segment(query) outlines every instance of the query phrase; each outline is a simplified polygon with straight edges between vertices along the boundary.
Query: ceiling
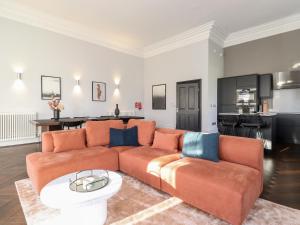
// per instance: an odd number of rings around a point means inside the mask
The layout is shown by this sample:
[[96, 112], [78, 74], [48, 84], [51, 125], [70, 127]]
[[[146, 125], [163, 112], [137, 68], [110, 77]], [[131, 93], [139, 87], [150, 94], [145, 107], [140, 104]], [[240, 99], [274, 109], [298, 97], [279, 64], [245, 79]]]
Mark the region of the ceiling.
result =
[[265, 23], [300, 12], [300, 0], [87, 0], [50, 0], [46, 1], [36, 0], [9, 0], [9, 2], [14, 2], [51, 15], [63, 19], [76, 23], [97, 31], [97, 34], [108, 40], [130, 48], [141, 49], [152, 44], [192, 28], [206, 23], [213, 20], [228, 34], [236, 31]]

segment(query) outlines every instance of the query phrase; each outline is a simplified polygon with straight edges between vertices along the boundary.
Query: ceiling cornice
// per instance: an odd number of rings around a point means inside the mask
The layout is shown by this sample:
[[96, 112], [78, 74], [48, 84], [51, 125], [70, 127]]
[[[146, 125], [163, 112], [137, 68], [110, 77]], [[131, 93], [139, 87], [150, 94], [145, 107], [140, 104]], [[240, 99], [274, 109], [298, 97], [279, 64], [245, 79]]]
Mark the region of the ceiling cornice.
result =
[[267, 37], [287, 32], [295, 30], [300, 29], [300, 14], [296, 14], [291, 16], [290, 16], [257, 26], [246, 29], [232, 33], [226, 38], [224, 45], [224, 47], [227, 47], [247, 42]]
[[209, 39], [209, 36], [212, 29], [214, 25], [214, 20], [203, 25], [196, 27], [174, 36], [155, 43], [144, 48], [144, 57], [147, 58], [166, 52], [195, 43], [200, 41]]
[[228, 35], [218, 27], [216, 25], [214, 21], [209, 22], [200, 26], [196, 27], [174, 36], [147, 46], [143, 49], [133, 49], [118, 43], [114, 43], [103, 38], [101, 38], [101, 34], [94, 29], [90, 29], [77, 23], [55, 17], [24, 6], [7, 1], [0, 1], [0, 17], [6, 18], [33, 26], [48, 30], [54, 32], [91, 43], [120, 52], [142, 58], [147, 58], [201, 41], [210, 39], [212, 40], [221, 46], [227, 47], [255, 40], [286, 32], [298, 29], [300, 29], [300, 14], [294, 15], [260, 25], [232, 33]]
[[58, 19], [58, 18], [45, 13], [42, 13], [36, 10], [6, 1], [2, 1], [0, 4], [0, 16], [5, 18], [37, 27], [78, 39], [120, 52], [131, 55], [139, 57], [143, 57], [143, 52], [140, 50], [130, 49], [125, 46], [121, 46], [120, 44], [116, 43], [109, 42], [100, 38], [101, 35], [95, 30], [87, 28], [81, 25], [62, 19]]

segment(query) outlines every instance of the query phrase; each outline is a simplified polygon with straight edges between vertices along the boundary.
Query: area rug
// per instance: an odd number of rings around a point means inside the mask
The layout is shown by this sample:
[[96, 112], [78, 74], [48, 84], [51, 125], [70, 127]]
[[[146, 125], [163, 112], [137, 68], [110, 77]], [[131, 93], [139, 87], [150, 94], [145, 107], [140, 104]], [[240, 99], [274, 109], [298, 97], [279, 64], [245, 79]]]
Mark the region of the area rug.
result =
[[[227, 225], [229, 224], [186, 204], [179, 199], [168, 195], [157, 190], [131, 177], [121, 174], [123, 178], [123, 183], [120, 192], [108, 201], [108, 218], [106, 224], [121, 225], [130, 224], [153, 225], [151, 224], [168, 225]], [[28, 225], [54, 225], [59, 224], [59, 210], [52, 209], [48, 208], [42, 204], [38, 195], [34, 192], [30, 179], [25, 179], [15, 182], [16, 187], [24, 214]], [[300, 210], [294, 209], [270, 202], [262, 199], [258, 199], [243, 225], [300, 225]]]

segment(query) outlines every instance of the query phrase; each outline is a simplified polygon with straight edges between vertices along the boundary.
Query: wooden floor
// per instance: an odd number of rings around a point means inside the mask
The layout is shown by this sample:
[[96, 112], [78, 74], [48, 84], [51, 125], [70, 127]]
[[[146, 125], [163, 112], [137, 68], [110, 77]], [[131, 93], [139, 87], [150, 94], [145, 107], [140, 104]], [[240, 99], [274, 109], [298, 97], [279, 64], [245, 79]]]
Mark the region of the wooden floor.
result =
[[[300, 146], [290, 146], [287, 148], [281, 145], [277, 154], [268, 154], [265, 156], [264, 165], [265, 174], [264, 179], [264, 191], [261, 197], [268, 200], [284, 205], [295, 208], [300, 209]], [[24, 225], [26, 224], [16, 191], [14, 184], [14, 181], [22, 179], [27, 177], [25, 161], [25, 157], [27, 153], [38, 151], [40, 145], [34, 144], [18, 146], [4, 148], [0, 148], [0, 225]]]
[[282, 146], [278, 147], [276, 154], [269, 155], [265, 155], [264, 166], [264, 189], [263, 193], [261, 197], [268, 200], [297, 209], [300, 209], [300, 145], [291, 145], [289, 146]]

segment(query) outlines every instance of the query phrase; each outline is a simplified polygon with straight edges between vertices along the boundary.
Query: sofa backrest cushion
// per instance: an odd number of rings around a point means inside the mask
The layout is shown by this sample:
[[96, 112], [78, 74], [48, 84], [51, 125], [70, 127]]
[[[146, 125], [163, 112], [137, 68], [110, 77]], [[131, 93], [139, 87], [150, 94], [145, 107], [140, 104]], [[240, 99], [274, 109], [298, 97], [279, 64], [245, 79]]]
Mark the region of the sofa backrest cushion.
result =
[[83, 129], [76, 129], [74, 130], [63, 131], [57, 132], [52, 132], [54, 147], [54, 152], [61, 152], [74, 150], [83, 149], [86, 147], [85, 141], [86, 143], [85, 130]]
[[110, 128], [110, 142], [109, 146], [111, 147], [120, 146], [139, 146], [138, 141], [138, 129], [135, 125], [134, 127], [126, 129], [122, 129]]
[[257, 139], [252, 139], [248, 138], [231, 136], [221, 135], [219, 141], [219, 153], [220, 159], [226, 161], [243, 165], [248, 166], [263, 172], [263, 155], [264, 149], [262, 141]]
[[181, 151], [183, 147], [184, 133], [186, 133], [186, 131], [185, 130], [181, 130], [168, 128], [158, 128], [155, 130], [161, 133], [175, 134], [179, 134], [179, 141], [178, 150]]
[[147, 146], [151, 146], [153, 142], [154, 134], [156, 125], [156, 121], [144, 120], [135, 119], [131, 119], [128, 121], [127, 128], [130, 128], [136, 126], [138, 127], [138, 140], [140, 145]]
[[110, 128], [123, 129], [124, 125], [122, 120], [108, 120], [106, 121], [87, 121], [85, 127], [86, 127], [86, 131], [87, 143], [88, 147], [100, 146], [104, 146], [109, 145], [110, 141]]
[[153, 143], [152, 148], [155, 148], [167, 150], [174, 151], [175, 153], [179, 151], [178, 150], [179, 138], [180, 134], [175, 134], [163, 133], [156, 131], [155, 130], [155, 134]]

